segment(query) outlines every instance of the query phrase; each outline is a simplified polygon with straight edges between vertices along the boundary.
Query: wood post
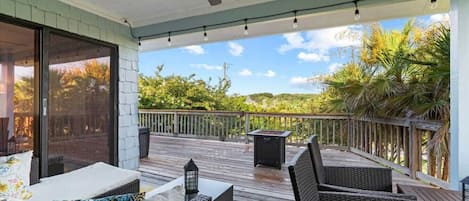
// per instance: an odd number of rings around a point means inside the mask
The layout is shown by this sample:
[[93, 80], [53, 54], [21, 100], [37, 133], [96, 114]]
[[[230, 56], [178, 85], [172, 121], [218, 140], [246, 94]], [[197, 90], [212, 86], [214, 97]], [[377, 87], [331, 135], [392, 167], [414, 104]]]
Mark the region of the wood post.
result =
[[173, 124], [173, 135], [177, 136], [177, 135], [179, 132], [179, 121], [178, 114], [176, 111], [173, 116], [174, 117]]
[[250, 117], [249, 113], [244, 113], [245, 121], [245, 143], [248, 144], [249, 144], [249, 139], [248, 134], [250, 131]]
[[420, 147], [418, 143], [419, 142], [417, 134], [416, 129], [414, 122], [411, 121], [409, 127], [409, 148], [410, 146], [409, 153], [409, 160], [410, 177], [414, 179], [416, 178], [416, 173], [419, 169], [419, 149]]
[[350, 116], [348, 119], [348, 132], [347, 136], [348, 134], [347, 143], [347, 151], [350, 151], [351, 149], [353, 137], [352, 134], [353, 136], [353, 130], [352, 132], [353, 127], [352, 126], [352, 121]]

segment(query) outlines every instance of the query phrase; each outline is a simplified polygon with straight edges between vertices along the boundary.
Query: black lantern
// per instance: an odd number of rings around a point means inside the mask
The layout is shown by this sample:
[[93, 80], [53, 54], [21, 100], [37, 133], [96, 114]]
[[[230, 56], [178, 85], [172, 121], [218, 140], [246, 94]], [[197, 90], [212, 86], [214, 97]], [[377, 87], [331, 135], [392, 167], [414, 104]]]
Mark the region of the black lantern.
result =
[[462, 185], [462, 200], [464, 201], [469, 200], [469, 176], [465, 178], [461, 181]]
[[198, 193], [198, 167], [197, 167], [192, 159], [190, 159], [190, 160], [184, 167], [185, 176], [184, 174], [185, 193], [187, 194], [191, 194]]

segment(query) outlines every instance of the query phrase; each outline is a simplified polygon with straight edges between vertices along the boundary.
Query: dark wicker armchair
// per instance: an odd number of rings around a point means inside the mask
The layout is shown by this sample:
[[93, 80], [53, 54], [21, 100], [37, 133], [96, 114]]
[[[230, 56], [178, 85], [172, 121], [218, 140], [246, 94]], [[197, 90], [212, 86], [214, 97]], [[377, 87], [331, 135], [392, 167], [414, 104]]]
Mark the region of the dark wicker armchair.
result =
[[379, 191], [392, 192], [392, 170], [389, 168], [356, 167], [340, 167], [324, 166], [322, 159], [316, 134], [310, 138], [307, 146], [311, 155], [311, 159], [313, 163], [316, 180], [320, 185], [320, 190], [334, 190], [347, 192], [356, 189]]
[[292, 164], [288, 167], [291, 181], [296, 201], [364, 201], [402, 201], [417, 200], [415, 199], [409, 199], [397, 197], [392, 197], [380, 195], [364, 194], [355, 193], [339, 192], [321, 192], [318, 190], [318, 186], [313, 169], [311, 158], [308, 150], [303, 150], [297, 154], [293, 160]]

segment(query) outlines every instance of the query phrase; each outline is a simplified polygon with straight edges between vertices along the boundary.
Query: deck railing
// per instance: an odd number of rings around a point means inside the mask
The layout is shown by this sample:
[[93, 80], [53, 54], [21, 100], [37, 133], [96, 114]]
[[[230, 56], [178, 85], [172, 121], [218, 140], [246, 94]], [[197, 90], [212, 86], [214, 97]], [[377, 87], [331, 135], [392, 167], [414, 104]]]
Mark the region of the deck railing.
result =
[[448, 189], [449, 151], [446, 146], [450, 144], [447, 136], [441, 138], [439, 143], [432, 143], [432, 140], [442, 126], [441, 122], [415, 120], [409, 119], [371, 119], [359, 118], [346, 114], [302, 114], [280, 113], [234, 112], [217, 111], [213, 112], [203, 111], [157, 110], [139, 110], [139, 126], [148, 127], [152, 134], [158, 135], [249, 142], [245, 134], [256, 129], [277, 130], [288, 130], [293, 132], [287, 140], [288, 144], [300, 145], [305, 144], [311, 135], [317, 134], [323, 147], [333, 148], [350, 151], [386, 165], [408, 175]]

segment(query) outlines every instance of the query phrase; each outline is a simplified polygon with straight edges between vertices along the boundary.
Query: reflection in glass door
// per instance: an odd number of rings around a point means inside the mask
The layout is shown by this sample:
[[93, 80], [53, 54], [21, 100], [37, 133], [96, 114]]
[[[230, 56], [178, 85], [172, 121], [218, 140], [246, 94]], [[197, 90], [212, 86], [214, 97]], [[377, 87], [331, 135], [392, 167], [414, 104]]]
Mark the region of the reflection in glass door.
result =
[[111, 116], [111, 78], [110, 73], [111, 49], [97, 44], [82, 40], [52, 33], [49, 35], [48, 58], [49, 63], [48, 74], [48, 172], [49, 176], [66, 172], [86, 166], [97, 161], [110, 162], [110, 147], [111, 125], [112, 121]]
[[36, 30], [26, 28], [6, 23], [0, 22], [0, 156], [31, 150], [33, 149], [33, 139], [37, 133], [34, 129], [34, 112], [37, 105], [35, 98], [37, 92], [37, 88], [35, 79], [37, 79], [35, 75], [38, 70], [37, 63], [37, 44], [36, 46], [37, 35]]

